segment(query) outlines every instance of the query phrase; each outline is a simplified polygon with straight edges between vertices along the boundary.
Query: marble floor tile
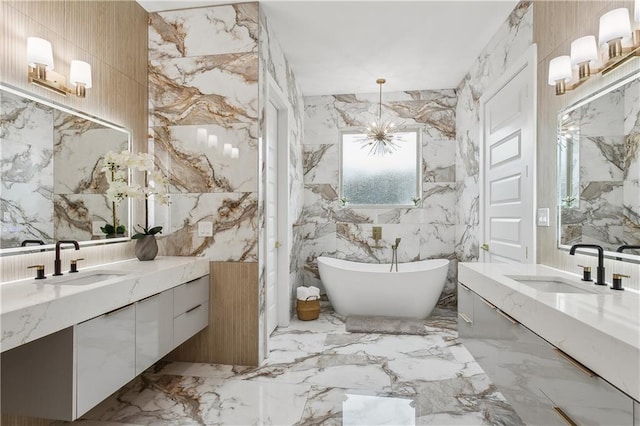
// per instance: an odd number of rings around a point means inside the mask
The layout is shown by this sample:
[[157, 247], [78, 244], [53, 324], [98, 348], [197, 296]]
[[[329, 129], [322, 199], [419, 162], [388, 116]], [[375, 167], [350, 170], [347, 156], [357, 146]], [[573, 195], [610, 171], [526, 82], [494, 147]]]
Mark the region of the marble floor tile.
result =
[[81, 423], [90, 426], [139, 425], [337, 425], [522, 425], [521, 420], [458, 339], [455, 312], [439, 309], [424, 324], [430, 332], [428, 336], [351, 333], [346, 332], [343, 319], [325, 307], [317, 321], [292, 320], [289, 327], [277, 329], [270, 338], [268, 358], [258, 367], [236, 366], [181, 362], [160, 362], [85, 415]]
[[308, 385], [298, 385], [196, 377], [168, 376], [154, 376], [145, 377], [119, 394], [116, 400], [111, 400], [98, 406], [86, 416], [106, 421], [148, 425], [275, 425], [293, 424], [301, 418], [309, 389]]

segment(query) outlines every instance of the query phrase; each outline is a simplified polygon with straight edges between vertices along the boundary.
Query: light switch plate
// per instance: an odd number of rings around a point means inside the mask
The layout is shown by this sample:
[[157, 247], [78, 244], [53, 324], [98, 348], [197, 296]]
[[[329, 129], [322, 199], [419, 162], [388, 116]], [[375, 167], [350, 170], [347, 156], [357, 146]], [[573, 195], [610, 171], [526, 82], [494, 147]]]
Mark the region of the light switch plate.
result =
[[548, 208], [538, 208], [537, 213], [537, 226], [542, 227], [549, 227], [550, 225], [550, 209]]
[[212, 237], [213, 235], [213, 223], [211, 222], [199, 222], [198, 225], [198, 236], [201, 237]]

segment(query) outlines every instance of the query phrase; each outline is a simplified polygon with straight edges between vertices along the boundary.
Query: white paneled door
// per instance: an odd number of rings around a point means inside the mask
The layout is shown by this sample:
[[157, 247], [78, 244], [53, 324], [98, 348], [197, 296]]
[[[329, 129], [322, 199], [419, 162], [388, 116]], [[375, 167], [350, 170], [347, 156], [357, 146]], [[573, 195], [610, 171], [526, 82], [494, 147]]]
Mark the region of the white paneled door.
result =
[[277, 257], [277, 249], [279, 245], [277, 241], [277, 214], [278, 198], [277, 189], [278, 177], [277, 170], [278, 122], [278, 111], [272, 102], [268, 102], [267, 109], [266, 174], [266, 199], [265, 203], [266, 207], [265, 213], [266, 217], [266, 286], [267, 334], [269, 335], [273, 332], [277, 325], [277, 268], [278, 264]]
[[535, 229], [534, 225], [535, 189], [535, 45], [525, 56], [505, 74], [499, 84], [481, 99], [482, 142], [481, 146], [482, 176], [481, 193], [481, 261], [488, 262], [527, 263], [535, 263]]

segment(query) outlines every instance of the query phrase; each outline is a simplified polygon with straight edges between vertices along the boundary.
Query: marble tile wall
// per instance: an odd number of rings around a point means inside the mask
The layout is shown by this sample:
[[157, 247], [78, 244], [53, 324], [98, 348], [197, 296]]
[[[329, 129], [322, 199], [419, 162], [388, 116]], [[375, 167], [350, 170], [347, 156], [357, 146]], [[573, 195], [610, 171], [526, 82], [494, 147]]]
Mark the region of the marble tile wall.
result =
[[[254, 262], [258, 260], [258, 115], [258, 3], [247, 3], [153, 13], [149, 14], [149, 96], [150, 130], [149, 149], [162, 169], [166, 171], [170, 179], [171, 205], [167, 208], [159, 208], [154, 213], [156, 225], [164, 226], [166, 236], [161, 240], [161, 254], [206, 256], [213, 261], [245, 261]], [[213, 237], [198, 237], [198, 223], [212, 222]], [[239, 159], [223, 156], [223, 146], [226, 142], [239, 149]], [[197, 137], [199, 129], [217, 137], [217, 147]]]
[[[443, 294], [443, 300], [454, 301], [448, 295], [453, 294], [456, 279], [455, 244], [456, 191], [455, 184], [456, 93], [453, 89], [383, 93], [383, 117], [405, 125], [418, 125], [422, 132], [422, 158], [423, 182], [422, 205], [418, 208], [351, 208], [341, 206], [339, 200], [339, 129], [350, 127], [363, 127], [375, 117], [378, 98], [377, 93], [305, 97], [305, 136], [303, 148], [304, 174], [304, 208], [302, 216], [296, 227], [302, 238], [298, 263], [304, 275], [303, 284], [322, 287], [318, 274], [316, 258], [323, 255], [364, 262], [389, 263], [391, 259], [391, 245], [397, 236], [402, 238], [397, 255], [400, 262], [433, 258], [451, 258], [449, 278]], [[381, 249], [373, 247], [372, 228], [375, 224], [382, 227]]]
[[[150, 148], [160, 166], [170, 177], [172, 205], [155, 211], [155, 222], [164, 226], [168, 233], [161, 241], [161, 248], [166, 254], [207, 256], [212, 261], [259, 262], [259, 329], [264, 330], [265, 284], [263, 245], [264, 241], [264, 144], [265, 138], [264, 112], [271, 78], [286, 98], [288, 111], [290, 223], [297, 221], [302, 209], [302, 97], [294, 75], [268, 24], [268, 20], [258, 2], [154, 13], [150, 14], [149, 47], [150, 111]], [[211, 222], [213, 226], [213, 237], [198, 237], [198, 223]], [[223, 156], [222, 146], [226, 142], [239, 149], [239, 160]], [[197, 141], [198, 130], [217, 137], [217, 146]], [[301, 280], [297, 275], [297, 264], [291, 261], [290, 286]], [[261, 333], [259, 346], [263, 355], [267, 339]], [[292, 229], [291, 241], [299, 237]]]
[[526, 51], [532, 43], [533, 33], [533, 2], [529, 0], [522, 0], [516, 7], [473, 64], [469, 71], [457, 88], [458, 100], [456, 111], [456, 189], [457, 194], [456, 229], [455, 239], [458, 261], [476, 261], [479, 257], [479, 174], [480, 106], [479, 102], [482, 95], [505, 70]]

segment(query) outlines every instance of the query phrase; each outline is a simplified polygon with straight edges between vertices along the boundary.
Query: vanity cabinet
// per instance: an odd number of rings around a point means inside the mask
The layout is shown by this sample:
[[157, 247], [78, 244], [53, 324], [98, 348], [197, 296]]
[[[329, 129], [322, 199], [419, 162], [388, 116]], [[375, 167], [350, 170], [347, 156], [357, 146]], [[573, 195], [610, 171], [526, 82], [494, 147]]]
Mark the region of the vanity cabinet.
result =
[[3, 413], [61, 420], [75, 420], [130, 381], [180, 344], [208, 325], [209, 311], [209, 274], [202, 277], [98, 316], [2, 353], [0, 362], [1, 376], [1, 404]]
[[565, 425], [569, 422], [582, 425], [634, 425], [633, 400], [572, 358], [534, 333], [522, 324], [460, 283], [458, 292], [459, 302], [459, 313], [465, 313], [464, 317], [459, 315], [458, 324], [465, 331], [459, 335], [463, 343], [525, 422], [532, 425]]
[[207, 326], [209, 317], [209, 277], [207, 276], [181, 285], [174, 289], [174, 300], [173, 309], [174, 325], [173, 346], [177, 347], [189, 338]]
[[75, 326], [75, 335], [77, 387], [76, 392], [77, 416], [81, 415], [135, 377], [136, 345], [136, 307], [134, 303], [124, 307], [79, 324]]
[[173, 348], [174, 325], [173, 308], [174, 303], [173, 290], [168, 290], [161, 293], [151, 296], [136, 303], [135, 346], [135, 375], [141, 374], [144, 370], [170, 352]]

